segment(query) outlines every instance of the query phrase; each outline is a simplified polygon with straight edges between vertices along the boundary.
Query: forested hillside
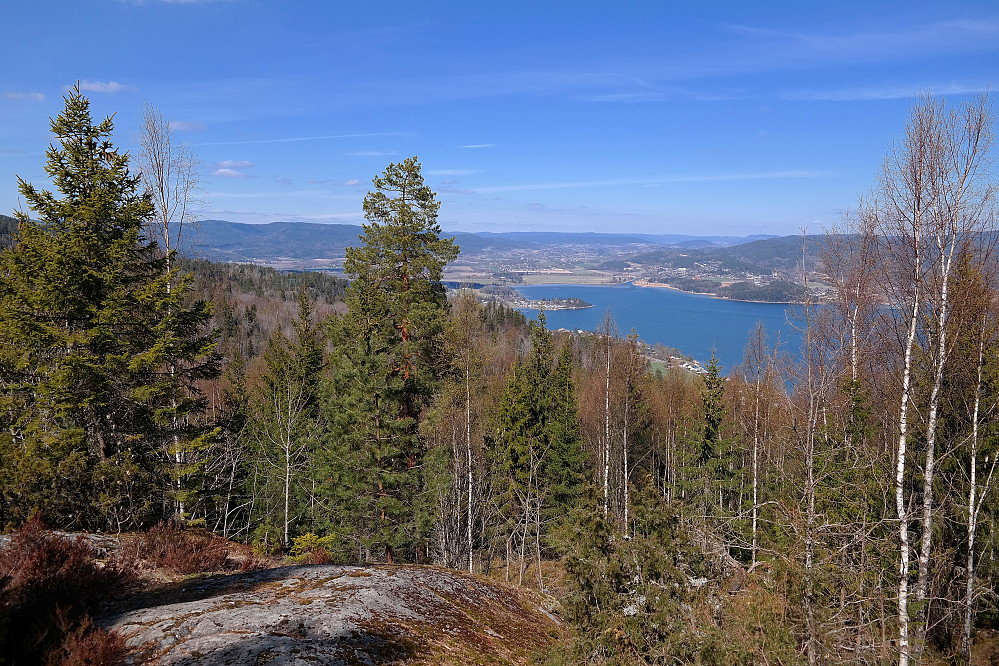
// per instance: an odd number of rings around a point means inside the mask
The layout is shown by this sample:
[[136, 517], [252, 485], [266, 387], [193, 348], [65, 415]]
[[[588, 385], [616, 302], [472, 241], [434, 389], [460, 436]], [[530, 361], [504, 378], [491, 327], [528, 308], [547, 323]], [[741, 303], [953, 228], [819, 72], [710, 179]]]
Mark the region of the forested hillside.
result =
[[260, 553], [291, 554], [319, 562], [427, 563], [490, 575], [548, 592], [572, 629], [572, 639], [536, 659], [543, 663], [903, 663], [966, 657], [993, 619], [996, 577], [995, 482], [999, 372], [996, 275], [990, 254], [991, 186], [980, 180], [990, 119], [983, 104], [951, 109], [930, 100], [914, 110], [906, 139], [886, 162], [886, 194], [858, 213], [853, 232], [822, 244], [823, 268], [835, 294], [831, 305], [802, 309], [803, 348], [797, 359], [775, 352], [761, 327], [747, 341], [743, 365], [724, 378], [713, 359], [704, 378], [681, 371], [651, 373], [635, 336], [622, 336], [609, 317], [598, 332], [568, 336], [495, 303], [483, 306], [467, 293], [446, 295], [441, 270], [460, 251], [436, 223], [439, 205], [415, 157], [388, 166], [364, 201], [364, 235], [344, 255], [349, 283], [325, 275], [173, 259], [142, 233], [154, 213], [125, 157], [112, 150], [110, 120], [94, 124], [86, 99], [74, 90], [53, 126], [58, 140], [46, 165], [58, 192], [21, 186], [31, 216], [21, 216], [17, 243], [0, 254], [0, 524], [13, 528], [36, 514], [58, 529], [123, 532], [172, 521], [250, 544]]

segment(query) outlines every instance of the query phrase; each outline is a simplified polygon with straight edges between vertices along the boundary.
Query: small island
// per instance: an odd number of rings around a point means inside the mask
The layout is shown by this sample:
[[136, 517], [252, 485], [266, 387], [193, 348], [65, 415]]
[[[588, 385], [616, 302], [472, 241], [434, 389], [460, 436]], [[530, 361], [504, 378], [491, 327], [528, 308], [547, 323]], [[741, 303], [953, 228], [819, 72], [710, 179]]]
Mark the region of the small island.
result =
[[519, 309], [553, 311], [558, 310], [587, 309], [594, 305], [576, 297], [544, 299], [527, 299], [514, 289], [504, 285], [488, 285], [478, 290], [479, 299], [485, 301], [497, 301], [509, 307]]

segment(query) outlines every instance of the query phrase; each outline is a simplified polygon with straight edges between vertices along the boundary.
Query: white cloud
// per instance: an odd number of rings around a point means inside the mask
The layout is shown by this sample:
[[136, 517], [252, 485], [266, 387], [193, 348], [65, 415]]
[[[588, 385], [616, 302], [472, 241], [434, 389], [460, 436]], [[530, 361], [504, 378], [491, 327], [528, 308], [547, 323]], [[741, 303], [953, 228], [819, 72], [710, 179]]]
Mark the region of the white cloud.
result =
[[798, 101], [863, 101], [901, 99], [912, 99], [924, 92], [939, 96], [987, 93], [991, 89], [989, 85], [977, 84], [948, 83], [937, 85], [889, 85], [829, 90], [803, 91], [792, 91], [780, 93], [780, 98]]
[[240, 179], [249, 177], [248, 174], [229, 168], [217, 168], [211, 174], [215, 176]]
[[3, 93], [3, 98], [8, 100], [17, 101], [46, 101], [46, 95], [40, 92], [17, 92], [11, 91]]
[[206, 130], [207, 128], [205, 124], [196, 122], [174, 121], [169, 121], [169, 127], [174, 130], [182, 132], [197, 132]]
[[224, 160], [217, 163], [216, 166], [221, 169], [244, 169], [251, 168], [255, 165], [251, 162], [243, 160]]
[[351, 179], [344, 182], [339, 182], [335, 181], [331, 178], [308, 178], [306, 182], [313, 185], [334, 184], [341, 186], [356, 186], [361, 184], [361, 181], [357, 179]]
[[293, 180], [290, 178], [279, 176], [274, 177], [274, 181], [280, 184], [289, 185], [293, 184]]
[[[116, 93], [126, 89], [124, 85], [114, 81], [103, 82], [97, 81], [84, 80], [79, 82], [79, 88], [81, 92], [102, 93]], [[66, 91], [70, 89], [74, 86], [65, 86]]]
[[492, 143], [488, 143], [486, 144], [476, 144], [462, 145], [457, 148], [464, 149], [476, 149], [491, 148], [496, 146]]

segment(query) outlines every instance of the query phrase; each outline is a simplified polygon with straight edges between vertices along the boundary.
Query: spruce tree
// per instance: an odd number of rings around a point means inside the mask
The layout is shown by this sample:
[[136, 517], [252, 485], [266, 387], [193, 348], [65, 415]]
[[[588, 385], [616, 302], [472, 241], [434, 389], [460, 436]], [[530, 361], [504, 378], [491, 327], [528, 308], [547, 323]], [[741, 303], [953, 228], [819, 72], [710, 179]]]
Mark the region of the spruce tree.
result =
[[509, 532], [508, 543], [519, 542], [521, 581], [525, 566], [524, 556], [533, 548], [540, 560], [542, 544], [546, 542], [551, 526], [567, 515], [576, 505], [582, 492], [586, 462], [578, 426], [578, 412], [572, 376], [572, 355], [568, 342], [558, 353], [542, 312], [538, 322], [531, 321], [531, 351], [525, 360], [511, 371], [501, 396], [494, 433], [495, 444], [500, 450], [505, 475], [499, 501]]
[[711, 516], [720, 517], [739, 508], [732, 506], [734, 485], [737, 481], [732, 469], [732, 439], [724, 437], [722, 428], [725, 415], [725, 380], [721, 375], [721, 367], [714, 349], [707, 366], [702, 395], [704, 425], [700, 445], [700, 452], [696, 462], [699, 468], [702, 481], [702, 509], [705, 520]]
[[213, 336], [205, 331], [211, 310], [205, 302], [188, 303], [189, 279], [167, 269], [164, 257], [141, 232], [153, 209], [136, 176], [129, 173], [127, 154], [119, 154], [111, 142], [113, 120], [91, 121], [89, 102], [76, 88], [65, 96], [65, 109], [50, 124], [58, 144], [48, 147], [46, 168], [58, 195], [19, 180], [19, 191], [30, 211], [17, 213], [19, 227], [15, 246], [0, 255], [0, 418], [3, 422], [2, 461], [3, 513], [0, 522], [24, 520], [36, 507], [52, 525], [130, 529], [170, 511], [177, 486], [170, 481], [190, 471], [173, 469], [178, 442], [197, 447], [205, 436], [189, 427], [187, 418], [203, 408], [193, 382], [217, 374]]
[[348, 248], [343, 271], [353, 277], [347, 296], [348, 314], [332, 324], [336, 349], [331, 364], [332, 380], [325, 411], [331, 426], [327, 449], [325, 483], [342, 526], [356, 526], [360, 546], [391, 561], [394, 553], [406, 557], [416, 557], [425, 541], [425, 508], [420, 495], [423, 451], [418, 435], [419, 418], [434, 392], [443, 367], [440, 351], [442, 333], [447, 314], [446, 292], [441, 282], [443, 267], [459, 254], [453, 239], [441, 238], [437, 217], [439, 205], [432, 190], [424, 184], [419, 162], [413, 157], [387, 167], [383, 174], [373, 179], [375, 189], [366, 196], [363, 206], [366, 220], [360, 246]]

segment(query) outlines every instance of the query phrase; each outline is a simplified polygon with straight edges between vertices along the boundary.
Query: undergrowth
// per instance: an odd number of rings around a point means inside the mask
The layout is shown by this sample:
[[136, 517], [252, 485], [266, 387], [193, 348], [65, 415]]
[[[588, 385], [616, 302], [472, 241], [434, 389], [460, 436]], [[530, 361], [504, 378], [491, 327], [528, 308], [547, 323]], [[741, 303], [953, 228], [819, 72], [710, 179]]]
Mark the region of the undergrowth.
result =
[[49, 531], [39, 517], [34, 517], [13, 533], [0, 550], [0, 666], [42, 664], [49, 666], [108, 666], [124, 663], [129, 653], [123, 636], [98, 627], [91, 617], [102, 603], [115, 595], [135, 590], [144, 582], [141, 571], [158, 568], [181, 575], [237, 570], [248, 571], [264, 568], [268, 563], [253, 553], [250, 547], [233, 544], [205, 531], [183, 529], [173, 524], [161, 523], [134, 538], [134, 547], [121, 547], [102, 562], [96, 560], [90, 545], [83, 536], [74, 537]]
[[140, 559], [147, 561], [154, 566], [163, 568], [173, 572], [186, 575], [190, 574], [235, 569], [235, 564], [229, 560], [230, 544], [225, 540], [214, 535], [196, 533], [181, 529], [171, 523], [160, 522], [139, 537], [135, 555]]
[[126, 590], [134, 586], [138, 579], [130, 563], [112, 558], [101, 566], [93, 559], [90, 547], [82, 537], [72, 538], [49, 532], [37, 515], [23, 525], [0, 550], [0, 664], [16, 664], [107, 665], [123, 663], [127, 652], [122, 637], [95, 626], [89, 615], [112, 592]]

